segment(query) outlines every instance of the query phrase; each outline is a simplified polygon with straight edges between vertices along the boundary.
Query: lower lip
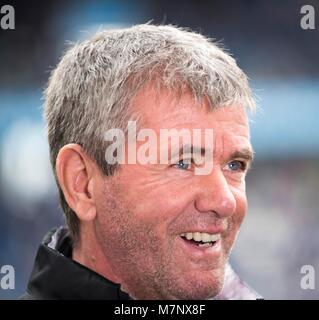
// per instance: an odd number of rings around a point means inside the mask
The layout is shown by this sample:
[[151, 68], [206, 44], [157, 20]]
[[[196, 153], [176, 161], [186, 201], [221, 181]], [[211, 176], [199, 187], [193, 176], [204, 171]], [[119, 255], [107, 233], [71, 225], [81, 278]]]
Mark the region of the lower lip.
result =
[[184, 248], [185, 251], [191, 255], [197, 258], [217, 258], [221, 253], [221, 240], [216, 241], [212, 246], [207, 247], [199, 246], [190, 242], [189, 242], [181, 237], [179, 237], [179, 240]]

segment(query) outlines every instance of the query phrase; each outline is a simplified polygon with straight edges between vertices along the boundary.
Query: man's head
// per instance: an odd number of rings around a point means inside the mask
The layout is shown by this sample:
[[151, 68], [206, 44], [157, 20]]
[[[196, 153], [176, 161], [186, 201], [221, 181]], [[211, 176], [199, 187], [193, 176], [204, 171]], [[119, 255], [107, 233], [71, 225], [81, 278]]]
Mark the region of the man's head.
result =
[[[53, 73], [46, 91], [46, 114], [52, 163], [55, 170], [63, 207], [75, 246], [75, 258], [111, 280], [121, 283], [123, 289], [136, 298], [185, 298], [196, 299], [214, 297], [222, 288], [225, 264], [246, 211], [245, 175], [252, 158], [252, 150], [249, 140], [249, 132], [245, 108], [254, 105], [246, 77], [232, 58], [203, 36], [170, 26], [139, 25], [128, 29], [102, 32], [69, 50]], [[116, 128], [126, 131], [128, 120], [138, 120], [138, 129], [150, 129], [159, 142], [161, 129], [213, 130], [213, 136], [191, 147], [205, 153], [211, 151], [212, 171], [205, 175], [194, 175], [196, 164], [194, 159], [178, 158], [165, 163], [108, 164], [105, 158], [105, 151], [110, 143], [104, 139], [105, 131]], [[198, 244], [200, 240], [211, 244]], [[160, 142], [155, 148], [161, 149]]]

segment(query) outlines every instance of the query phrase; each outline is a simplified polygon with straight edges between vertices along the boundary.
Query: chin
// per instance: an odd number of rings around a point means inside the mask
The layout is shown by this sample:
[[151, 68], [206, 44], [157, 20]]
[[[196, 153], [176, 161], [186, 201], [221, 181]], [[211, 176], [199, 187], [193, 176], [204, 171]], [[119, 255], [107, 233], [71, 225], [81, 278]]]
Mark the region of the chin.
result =
[[218, 295], [221, 291], [223, 286], [223, 283], [219, 283], [216, 285], [210, 286], [204, 285], [200, 285], [193, 287], [190, 291], [177, 294], [175, 299], [182, 300], [205, 300], [212, 299]]
[[203, 300], [212, 299], [219, 294], [223, 287], [224, 281], [224, 269], [223, 272], [218, 271], [213, 275], [200, 275], [189, 277], [184, 285], [180, 286], [179, 287], [177, 283], [175, 287], [175, 292], [173, 295], [175, 299], [182, 300]]

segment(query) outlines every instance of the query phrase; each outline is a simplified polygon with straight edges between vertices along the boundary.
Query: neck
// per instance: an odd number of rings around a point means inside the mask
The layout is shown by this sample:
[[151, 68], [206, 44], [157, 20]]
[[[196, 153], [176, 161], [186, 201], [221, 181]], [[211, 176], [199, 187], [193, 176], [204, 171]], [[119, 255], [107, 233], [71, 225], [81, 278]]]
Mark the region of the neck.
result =
[[101, 275], [105, 278], [115, 283], [121, 283], [120, 278], [116, 274], [108, 261], [96, 236], [94, 232], [92, 232], [93, 228], [87, 228], [90, 226], [85, 226], [81, 225], [80, 236], [78, 241], [73, 249], [72, 255], [72, 259], [97, 273]]

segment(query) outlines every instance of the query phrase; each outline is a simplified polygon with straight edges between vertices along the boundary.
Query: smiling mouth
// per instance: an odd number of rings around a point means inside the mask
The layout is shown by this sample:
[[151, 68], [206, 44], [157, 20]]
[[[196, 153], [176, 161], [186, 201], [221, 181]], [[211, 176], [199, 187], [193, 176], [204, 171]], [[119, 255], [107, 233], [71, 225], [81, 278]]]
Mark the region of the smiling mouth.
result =
[[198, 232], [186, 232], [188, 233], [184, 233], [180, 234], [180, 237], [184, 240], [191, 244], [195, 245], [199, 247], [213, 247], [220, 239], [221, 235], [219, 234], [213, 234]]

